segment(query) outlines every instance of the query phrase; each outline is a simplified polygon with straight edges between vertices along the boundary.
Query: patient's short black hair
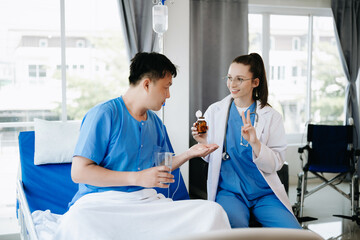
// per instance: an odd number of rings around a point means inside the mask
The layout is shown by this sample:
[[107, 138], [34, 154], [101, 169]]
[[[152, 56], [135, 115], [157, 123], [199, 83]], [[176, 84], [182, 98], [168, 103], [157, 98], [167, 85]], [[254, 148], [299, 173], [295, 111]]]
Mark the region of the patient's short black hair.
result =
[[174, 77], [176, 77], [177, 73], [176, 67], [165, 55], [154, 52], [149, 53], [145, 52], [138, 52], [131, 60], [129, 80], [130, 85], [136, 86], [143, 77], [147, 77], [156, 82], [159, 79], [164, 78], [167, 73], [170, 73]]

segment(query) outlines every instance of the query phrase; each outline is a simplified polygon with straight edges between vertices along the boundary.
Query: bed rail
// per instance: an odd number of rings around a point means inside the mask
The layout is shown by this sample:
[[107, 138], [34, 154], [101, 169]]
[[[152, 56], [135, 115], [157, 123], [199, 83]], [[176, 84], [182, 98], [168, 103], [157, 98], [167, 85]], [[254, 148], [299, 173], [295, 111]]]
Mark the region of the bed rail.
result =
[[38, 240], [34, 224], [28, 204], [26, 199], [22, 182], [19, 178], [17, 181], [17, 191], [16, 191], [18, 203], [18, 219], [21, 230], [20, 231], [21, 239], [24, 240]]

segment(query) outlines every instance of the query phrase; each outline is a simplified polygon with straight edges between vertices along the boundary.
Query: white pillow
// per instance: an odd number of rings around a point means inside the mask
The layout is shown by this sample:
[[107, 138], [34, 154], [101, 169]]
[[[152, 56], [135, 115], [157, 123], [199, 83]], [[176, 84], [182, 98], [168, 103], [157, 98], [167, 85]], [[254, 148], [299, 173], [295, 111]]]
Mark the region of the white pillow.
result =
[[35, 133], [35, 145], [34, 164], [37, 165], [46, 164], [67, 163], [72, 162], [72, 158], [77, 141], [81, 122], [74, 121], [70, 122], [48, 121], [40, 119], [34, 119]]

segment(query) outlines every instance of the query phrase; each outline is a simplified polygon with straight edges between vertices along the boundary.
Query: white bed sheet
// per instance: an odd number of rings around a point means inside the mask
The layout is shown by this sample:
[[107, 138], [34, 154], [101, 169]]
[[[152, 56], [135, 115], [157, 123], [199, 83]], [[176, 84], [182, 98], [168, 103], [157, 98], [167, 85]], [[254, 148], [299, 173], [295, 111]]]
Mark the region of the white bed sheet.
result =
[[37, 235], [39, 240], [45, 240], [52, 239], [55, 232], [59, 224], [59, 221], [62, 215], [60, 215], [52, 213], [48, 210], [44, 211], [39, 210], [32, 212], [32, 217]]
[[139, 239], [170, 239], [177, 236], [183, 236], [217, 230], [222, 230], [231, 229], [226, 213], [221, 206], [214, 202], [205, 200], [195, 200], [173, 201], [152, 189], [145, 189], [140, 191], [129, 193], [113, 191], [98, 193], [88, 194], [79, 199], [70, 209], [68, 212], [63, 215], [52, 214], [48, 211], [36, 211], [32, 214], [39, 239], [52, 239], [56, 240], [61, 239]]

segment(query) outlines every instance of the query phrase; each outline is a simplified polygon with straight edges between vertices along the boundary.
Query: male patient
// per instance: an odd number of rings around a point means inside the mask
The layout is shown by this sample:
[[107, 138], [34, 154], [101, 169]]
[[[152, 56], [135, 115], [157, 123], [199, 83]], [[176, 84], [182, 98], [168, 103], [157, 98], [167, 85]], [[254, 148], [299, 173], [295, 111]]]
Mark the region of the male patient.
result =
[[[100, 104], [90, 109], [83, 119], [77, 145], [75, 149], [72, 165], [71, 174], [73, 181], [79, 184], [79, 189], [70, 204], [70, 209], [62, 218], [55, 239], [119, 239], [120, 235], [127, 239], [142, 239], [152, 237], [168, 237], [172, 234], [191, 233], [230, 228], [226, 215], [221, 207], [215, 203], [203, 200], [180, 201], [174, 202], [157, 193], [152, 187], [168, 188], [170, 184], [174, 182], [174, 177], [167, 166], [160, 166], [154, 167], [153, 152], [170, 152], [172, 148], [165, 127], [162, 122], [152, 110], [158, 111], [170, 95], [169, 89], [172, 84], [172, 77], [176, 77], [177, 71], [173, 63], [164, 55], [156, 53], [138, 53], [131, 61], [129, 78], [130, 86], [124, 95]], [[205, 156], [217, 149], [217, 144], [198, 144], [193, 146], [185, 152], [173, 157], [172, 171], [179, 168], [183, 163], [192, 158]]]

